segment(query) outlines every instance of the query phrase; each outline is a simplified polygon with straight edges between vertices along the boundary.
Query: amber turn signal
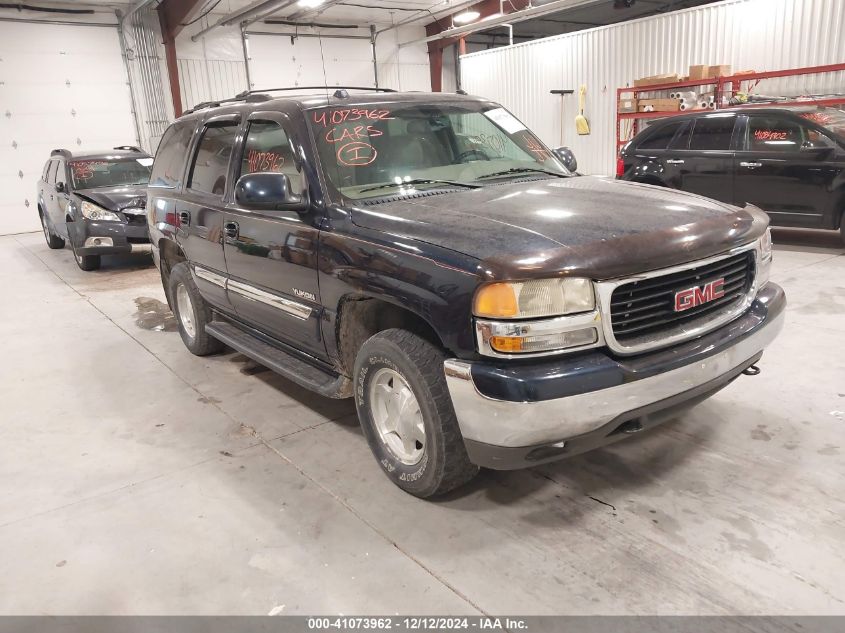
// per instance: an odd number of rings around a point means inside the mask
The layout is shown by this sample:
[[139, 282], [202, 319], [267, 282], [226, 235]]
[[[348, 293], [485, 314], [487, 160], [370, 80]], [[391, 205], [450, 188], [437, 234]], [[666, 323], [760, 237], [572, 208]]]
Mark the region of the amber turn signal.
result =
[[518, 315], [519, 309], [516, 294], [512, 285], [507, 283], [493, 283], [481, 287], [476, 294], [474, 304], [474, 312], [476, 316], [496, 318], [511, 318]]
[[523, 351], [524, 338], [520, 337], [494, 336], [490, 338], [490, 345], [495, 351], [503, 353], [513, 353]]

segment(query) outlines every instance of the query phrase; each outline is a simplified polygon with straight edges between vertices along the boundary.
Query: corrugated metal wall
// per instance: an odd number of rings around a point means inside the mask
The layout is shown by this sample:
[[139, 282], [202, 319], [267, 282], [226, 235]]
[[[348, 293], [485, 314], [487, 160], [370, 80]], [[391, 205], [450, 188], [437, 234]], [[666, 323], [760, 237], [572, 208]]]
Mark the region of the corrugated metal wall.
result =
[[[550, 145], [568, 144], [575, 152], [583, 173], [610, 173], [614, 170], [616, 88], [629, 85], [635, 78], [661, 73], [686, 74], [689, 64], [731, 64], [734, 70], [771, 70], [845, 62], [845, 0], [732, 0], [707, 6], [629, 22], [467, 55], [461, 58], [462, 88], [470, 93], [491, 98], [504, 104]], [[763, 94], [788, 94], [830, 92], [845, 92], [845, 72], [800, 79], [762, 81], [757, 92]], [[576, 136], [574, 118], [577, 113], [577, 89], [583, 83], [588, 87], [586, 113], [592, 128], [590, 136]], [[561, 126], [561, 97], [549, 94], [552, 89], [576, 89], [576, 95], [564, 98], [565, 109]]]

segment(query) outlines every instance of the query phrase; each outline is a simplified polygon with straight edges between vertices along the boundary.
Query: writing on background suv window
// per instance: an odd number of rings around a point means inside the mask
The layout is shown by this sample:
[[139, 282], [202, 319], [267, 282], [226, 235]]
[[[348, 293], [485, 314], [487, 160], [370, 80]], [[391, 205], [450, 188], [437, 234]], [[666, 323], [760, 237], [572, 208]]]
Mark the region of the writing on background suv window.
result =
[[802, 129], [799, 124], [775, 117], [751, 116], [749, 120], [748, 129], [748, 137], [749, 149], [757, 151], [796, 151], [801, 147], [803, 140]]

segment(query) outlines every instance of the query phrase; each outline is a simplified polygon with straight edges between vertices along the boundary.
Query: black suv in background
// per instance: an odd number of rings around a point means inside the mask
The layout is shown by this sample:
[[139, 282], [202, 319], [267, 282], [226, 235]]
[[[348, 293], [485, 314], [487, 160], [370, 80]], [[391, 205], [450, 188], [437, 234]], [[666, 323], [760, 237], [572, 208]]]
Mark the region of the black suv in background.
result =
[[622, 179], [664, 186], [695, 193], [740, 206], [750, 202], [767, 212], [774, 225], [839, 230], [845, 240], [845, 111], [833, 108], [808, 107], [757, 107], [675, 116], [654, 123], [635, 137], [622, 149], [616, 175]]
[[44, 167], [38, 186], [38, 211], [46, 241], [50, 248], [61, 250], [69, 240], [77, 264], [84, 271], [99, 269], [102, 255], [109, 255], [150, 251], [145, 209], [146, 189], [153, 158], [138, 148], [131, 146], [120, 146], [109, 151], [76, 155], [65, 149], [54, 150]]
[[397, 485], [421, 498], [447, 491], [469, 480], [480, 466], [505, 469], [534, 465], [575, 454], [628, 436], [663, 421], [721, 389], [755, 364], [784, 323], [784, 291], [767, 280], [772, 255], [767, 216], [753, 207], [741, 209], [687, 194], [601, 178], [576, 176], [564, 166], [565, 153], [551, 150], [505, 108], [484, 99], [458, 95], [415, 93], [355, 94], [340, 90], [285, 98], [256, 94], [200, 107], [177, 120], [163, 135], [151, 174], [147, 207], [154, 257], [185, 345], [197, 356], [219, 351], [224, 343], [305, 387], [333, 398], [354, 397], [363, 431], [382, 471]]

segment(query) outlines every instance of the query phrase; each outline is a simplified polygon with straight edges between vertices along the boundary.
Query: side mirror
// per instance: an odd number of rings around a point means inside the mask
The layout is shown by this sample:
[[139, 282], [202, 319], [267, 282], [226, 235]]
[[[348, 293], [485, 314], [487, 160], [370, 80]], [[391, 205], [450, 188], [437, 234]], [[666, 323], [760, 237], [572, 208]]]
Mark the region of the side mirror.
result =
[[258, 209], [304, 211], [310, 206], [306, 195], [294, 194], [291, 190], [291, 183], [287, 174], [274, 172], [260, 172], [243, 175], [237, 182], [235, 186], [235, 202], [247, 208]]
[[55, 184], [55, 188], [57, 193], [64, 193], [66, 190], [65, 184], [61, 182], [59, 182]]
[[564, 165], [569, 171], [573, 173], [577, 171], [577, 161], [575, 156], [571, 149], [567, 147], [560, 147], [553, 150], [555, 155]]

